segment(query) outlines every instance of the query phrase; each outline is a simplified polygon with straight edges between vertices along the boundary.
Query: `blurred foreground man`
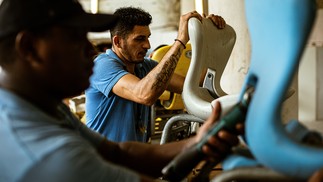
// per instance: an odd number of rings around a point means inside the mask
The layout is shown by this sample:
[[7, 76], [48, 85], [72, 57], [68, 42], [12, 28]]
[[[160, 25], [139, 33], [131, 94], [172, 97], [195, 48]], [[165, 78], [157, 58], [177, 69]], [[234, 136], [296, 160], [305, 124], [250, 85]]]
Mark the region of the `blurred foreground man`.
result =
[[[199, 141], [208, 128], [216, 121], [221, 109], [218, 103], [212, 115], [200, 130], [197, 136], [179, 142], [162, 145], [152, 145], [133, 142], [117, 143], [109, 141], [104, 137], [89, 129], [73, 116], [68, 107], [62, 103], [62, 99], [80, 94], [89, 86], [89, 78], [92, 73], [94, 50], [87, 38], [87, 31], [103, 31], [114, 25], [118, 18], [112, 15], [92, 14], [85, 13], [78, 1], [72, 0], [4, 0], [0, 7], [0, 145], [0, 181], [10, 182], [15, 181], [109, 181], [153, 181], [156, 177], [161, 176], [161, 169], [167, 164], [179, 153]], [[222, 130], [217, 136], [210, 138], [208, 145], [204, 146], [203, 151], [209, 159], [221, 157], [230, 150], [231, 146], [238, 144], [237, 136]]]

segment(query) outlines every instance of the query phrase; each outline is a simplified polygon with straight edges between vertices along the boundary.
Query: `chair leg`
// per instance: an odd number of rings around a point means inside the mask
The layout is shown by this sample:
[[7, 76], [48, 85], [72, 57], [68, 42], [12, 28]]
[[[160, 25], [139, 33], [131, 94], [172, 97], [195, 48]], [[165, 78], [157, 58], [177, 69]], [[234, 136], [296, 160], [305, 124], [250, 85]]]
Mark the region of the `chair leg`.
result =
[[172, 130], [172, 126], [178, 122], [181, 121], [197, 122], [202, 123], [205, 121], [195, 116], [188, 114], [180, 114], [175, 116], [174, 116], [169, 119], [164, 127], [161, 138], [160, 144], [164, 144], [168, 142], [169, 142], [170, 135]]

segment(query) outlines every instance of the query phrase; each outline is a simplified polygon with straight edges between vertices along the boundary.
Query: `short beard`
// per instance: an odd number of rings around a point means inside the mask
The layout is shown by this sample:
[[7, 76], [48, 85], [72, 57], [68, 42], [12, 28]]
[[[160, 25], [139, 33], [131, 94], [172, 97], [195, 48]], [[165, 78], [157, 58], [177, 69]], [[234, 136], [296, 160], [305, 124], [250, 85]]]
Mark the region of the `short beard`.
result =
[[136, 60], [129, 54], [130, 50], [129, 52], [129, 47], [127, 43], [125, 42], [123, 46], [122, 47], [121, 52], [123, 56], [126, 60], [127, 62], [136, 64], [141, 63], [145, 60], [144, 59], [140, 60]]

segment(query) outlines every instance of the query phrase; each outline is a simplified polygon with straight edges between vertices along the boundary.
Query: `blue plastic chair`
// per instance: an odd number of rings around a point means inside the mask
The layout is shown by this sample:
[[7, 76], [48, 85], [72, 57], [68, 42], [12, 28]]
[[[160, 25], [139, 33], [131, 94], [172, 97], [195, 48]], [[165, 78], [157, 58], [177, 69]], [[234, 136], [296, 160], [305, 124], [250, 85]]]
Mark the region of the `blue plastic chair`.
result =
[[[290, 134], [282, 123], [281, 114], [284, 96], [298, 67], [301, 56], [312, 28], [316, 13], [316, 4], [314, 0], [245, 0], [247, 19], [251, 37], [252, 48], [251, 65], [241, 92], [240, 99], [246, 90], [250, 86], [255, 88], [254, 94], [249, 107], [246, 119], [246, 140], [251, 151], [257, 163], [281, 174], [299, 179], [306, 179], [317, 170], [323, 167], [323, 148], [307, 144], [299, 141], [297, 135], [303, 134], [304, 132]], [[223, 162], [224, 166], [237, 161], [232, 156]], [[243, 166], [243, 163], [235, 163], [239, 167]]]
[[[247, 151], [239, 150], [222, 161], [223, 173], [216, 176], [215, 181], [219, 182], [235, 180], [239, 181], [239, 176], [243, 180], [252, 179], [270, 181], [285, 181], [306, 180], [317, 170], [323, 168], [323, 157], [322, 136], [314, 136], [322, 145], [314, 145], [304, 141], [304, 137], [312, 132], [300, 124], [297, 120], [293, 120], [284, 125], [281, 118], [282, 105], [288, 94], [290, 84], [298, 68], [299, 62], [314, 22], [316, 14], [316, 0], [245, 0], [247, 19], [251, 37], [252, 50], [250, 67], [243, 86], [238, 98], [238, 103], [221, 118], [218, 125], [213, 128], [198, 144], [180, 154], [163, 169], [165, 179], [180, 179], [190, 171], [191, 167], [196, 165], [197, 161], [204, 159], [200, 149], [207, 140], [209, 135], [216, 134], [222, 127], [233, 128], [237, 120], [245, 120], [246, 129], [244, 138], [248, 146], [249, 156], [245, 155]], [[204, 169], [208, 172], [215, 163], [209, 162]], [[204, 180], [208, 177], [203, 175], [199, 178]], [[199, 112], [195, 115], [201, 114], [205, 112]]]

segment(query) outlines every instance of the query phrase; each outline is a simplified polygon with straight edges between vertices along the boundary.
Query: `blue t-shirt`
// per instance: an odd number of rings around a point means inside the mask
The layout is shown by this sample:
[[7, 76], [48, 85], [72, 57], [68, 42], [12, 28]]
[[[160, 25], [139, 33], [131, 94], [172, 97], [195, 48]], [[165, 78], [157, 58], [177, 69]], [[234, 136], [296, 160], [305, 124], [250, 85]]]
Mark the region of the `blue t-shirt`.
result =
[[63, 119], [57, 119], [48, 115], [27, 101], [12, 93], [0, 88], [0, 142], [1, 146], [0, 151], [0, 181], [6, 182], [23, 181], [69, 182], [76, 181], [118, 181], [122, 182], [127, 181], [131, 182], [135, 181], [139, 181], [139, 176], [134, 172], [122, 167], [106, 161], [97, 153], [97, 148], [104, 137], [93, 131], [78, 120], [74, 116], [63, 103], [59, 108]]
[[[90, 87], [85, 91], [86, 99], [86, 123], [88, 127], [104, 135], [110, 140], [118, 142], [127, 141], [134, 141], [147, 142], [147, 133], [150, 120], [150, 107], [145, 105], [139, 104], [129, 100], [120, 97], [113, 93], [112, 89], [119, 79], [125, 75], [130, 73], [126, 70], [125, 65], [112, 50], [108, 49], [105, 53], [100, 54], [95, 60], [94, 73], [90, 79]], [[136, 65], [135, 74], [138, 78], [144, 78], [158, 63], [147, 58], [145, 58], [144, 62]]]

